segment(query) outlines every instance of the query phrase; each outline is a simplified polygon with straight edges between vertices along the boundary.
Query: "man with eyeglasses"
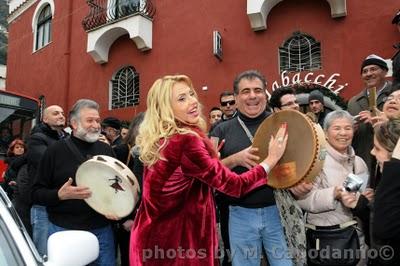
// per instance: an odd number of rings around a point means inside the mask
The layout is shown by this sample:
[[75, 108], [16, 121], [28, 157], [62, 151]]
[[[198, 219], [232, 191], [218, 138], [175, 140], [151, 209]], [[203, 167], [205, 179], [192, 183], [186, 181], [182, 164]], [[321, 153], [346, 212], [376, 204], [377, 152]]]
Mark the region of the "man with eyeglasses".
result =
[[376, 105], [379, 110], [382, 110], [384, 101], [390, 93], [391, 89], [391, 82], [385, 79], [388, 69], [388, 67], [384, 59], [374, 54], [369, 56], [362, 62], [361, 69], [361, 78], [365, 86], [365, 88], [359, 93], [350, 99], [348, 105], [348, 112], [354, 116], [359, 116], [358, 122], [354, 134], [352, 145], [355, 151], [356, 155], [360, 156], [367, 164], [371, 177], [374, 181], [376, 170], [376, 160], [370, 153], [373, 147], [373, 128], [371, 122], [371, 117], [372, 117], [370, 107], [369, 101], [370, 93], [374, 87], [376, 90]]
[[229, 91], [225, 91], [220, 94], [220, 109], [222, 110], [223, 114], [221, 120], [224, 121], [228, 120], [236, 116], [237, 115], [236, 106], [236, 102], [235, 100], [234, 93]]
[[269, 103], [270, 106], [274, 112], [276, 112], [280, 110], [290, 109], [299, 111], [299, 105], [293, 89], [289, 87], [280, 87], [273, 91], [270, 98]]

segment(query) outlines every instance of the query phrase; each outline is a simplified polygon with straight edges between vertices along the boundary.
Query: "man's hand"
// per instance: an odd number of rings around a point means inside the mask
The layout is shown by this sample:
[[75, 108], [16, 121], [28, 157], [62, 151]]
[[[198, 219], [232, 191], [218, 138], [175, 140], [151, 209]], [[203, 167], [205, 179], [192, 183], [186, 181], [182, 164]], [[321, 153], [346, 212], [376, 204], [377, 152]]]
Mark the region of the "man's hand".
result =
[[313, 184], [311, 183], [307, 183], [303, 181], [292, 187], [288, 190], [293, 194], [296, 199], [301, 199], [305, 197], [312, 189], [313, 188]]
[[368, 123], [372, 124], [371, 117], [372, 119], [372, 115], [370, 111], [368, 110], [364, 110], [359, 113], [359, 118], [360, 122], [362, 122], [366, 124]]
[[237, 166], [241, 166], [245, 167], [249, 169], [257, 165], [257, 161], [261, 158], [258, 156], [254, 154], [258, 152], [258, 148], [252, 147], [251, 146], [247, 148], [230, 156], [226, 158], [221, 161], [229, 168], [233, 168]]
[[73, 182], [72, 178], [69, 178], [67, 182], [58, 190], [58, 196], [60, 200], [77, 199], [85, 199], [90, 197], [91, 196], [91, 192], [89, 188], [88, 187], [76, 186], [72, 186], [72, 182]]

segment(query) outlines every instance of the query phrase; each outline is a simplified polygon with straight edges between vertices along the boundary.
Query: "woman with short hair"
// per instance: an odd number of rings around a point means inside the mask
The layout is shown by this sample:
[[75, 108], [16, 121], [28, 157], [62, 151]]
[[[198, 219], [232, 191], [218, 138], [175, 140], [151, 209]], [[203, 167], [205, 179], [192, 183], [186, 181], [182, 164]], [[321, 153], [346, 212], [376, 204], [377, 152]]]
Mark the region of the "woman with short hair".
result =
[[[326, 146], [326, 155], [323, 167], [313, 183], [314, 187], [306, 197], [298, 201], [300, 207], [308, 213], [306, 215], [308, 224], [315, 226], [325, 227], [330, 226], [340, 226], [354, 220], [353, 214], [349, 208], [343, 205], [341, 196], [344, 189], [344, 182], [350, 174], [354, 174], [362, 179], [365, 187], [368, 181], [368, 169], [364, 161], [358, 156], [356, 156], [354, 150], [351, 145], [354, 133], [354, 123], [353, 118], [347, 111], [341, 110], [336, 110], [327, 115], [324, 122], [324, 129], [327, 141]], [[369, 198], [372, 198], [371, 192], [369, 191], [363, 193]], [[364, 248], [363, 238], [360, 237], [361, 248]], [[320, 265], [318, 264], [312, 264], [309, 262], [310, 265]]]

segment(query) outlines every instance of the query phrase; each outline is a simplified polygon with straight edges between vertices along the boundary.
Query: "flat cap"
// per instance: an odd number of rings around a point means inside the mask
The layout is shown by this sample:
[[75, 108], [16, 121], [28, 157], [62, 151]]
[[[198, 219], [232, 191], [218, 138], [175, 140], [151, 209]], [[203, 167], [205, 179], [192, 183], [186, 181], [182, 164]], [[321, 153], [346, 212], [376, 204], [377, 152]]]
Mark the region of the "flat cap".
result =
[[103, 127], [111, 127], [117, 130], [120, 130], [121, 126], [121, 121], [118, 119], [114, 117], [108, 117], [104, 119], [101, 124], [102, 124]]

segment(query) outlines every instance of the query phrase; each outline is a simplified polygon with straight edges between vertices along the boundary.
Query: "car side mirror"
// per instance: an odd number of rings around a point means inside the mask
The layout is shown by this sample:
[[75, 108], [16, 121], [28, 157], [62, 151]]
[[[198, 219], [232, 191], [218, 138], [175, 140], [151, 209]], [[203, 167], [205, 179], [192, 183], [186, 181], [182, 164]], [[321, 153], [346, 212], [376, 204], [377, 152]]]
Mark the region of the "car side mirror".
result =
[[70, 230], [53, 233], [48, 239], [47, 245], [48, 249], [48, 253], [47, 260], [45, 265], [86, 265], [96, 260], [99, 254], [99, 243], [97, 237], [93, 234], [87, 231]]

